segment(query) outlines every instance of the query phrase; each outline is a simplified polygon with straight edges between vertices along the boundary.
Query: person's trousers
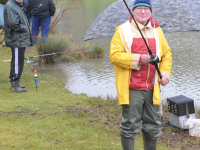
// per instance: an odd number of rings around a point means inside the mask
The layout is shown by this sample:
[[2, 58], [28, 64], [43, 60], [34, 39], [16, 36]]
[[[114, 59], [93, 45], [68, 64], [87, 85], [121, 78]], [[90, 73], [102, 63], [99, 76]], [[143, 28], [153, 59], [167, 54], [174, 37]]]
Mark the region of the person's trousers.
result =
[[51, 22], [51, 17], [47, 18], [39, 18], [35, 16], [32, 16], [32, 36], [33, 44], [35, 45], [37, 42], [38, 35], [39, 33], [39, 29], [41, 25], [41, 31], [42, 41], [44, 42], [48, 36], [49, 32], [49, 30]]
[[11, 81], [14, 80], [19, 80], [21, 76], [23, 70], [24, 64], [24, 56], [25, 50], [26, 48], [24, 47], [20, 47], [22, 48], [11, 48], [12, 54], [11, 64], [10, 77], [9, 77]]
[[32, 24], [32, 15], [28, 14], [30, 15], [26, 15], [27, 19], [29, 23], [29, 26], [31, 22]]
[[142, 132], [145, 137], [152, 140], [156, 139], [162, 135], [162, 132], [160, 128], [161, 124], [159, 113], [159, 105], [153, 105], [153, 90], [148, 91], [144, 90], [134, 90], [130, 89], [129, 91], [129, 95], [130, 105], [122, 105], [122, 120], [120, 126], [120, 133], [127, 138], [135, 138], [138, 132], [140, 131], [141, 123], [142, 121]]

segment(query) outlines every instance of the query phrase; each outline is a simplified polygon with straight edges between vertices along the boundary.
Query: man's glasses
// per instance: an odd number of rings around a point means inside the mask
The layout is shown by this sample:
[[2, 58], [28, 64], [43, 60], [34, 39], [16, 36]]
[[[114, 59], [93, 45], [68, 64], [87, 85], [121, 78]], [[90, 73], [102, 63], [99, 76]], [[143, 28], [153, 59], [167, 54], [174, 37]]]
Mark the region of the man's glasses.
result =
[[148, 7], [136, 7], [135, 9], [136, 11], [141, 12], [143, 10], [146, 12], [150, 12], [150, 8]]

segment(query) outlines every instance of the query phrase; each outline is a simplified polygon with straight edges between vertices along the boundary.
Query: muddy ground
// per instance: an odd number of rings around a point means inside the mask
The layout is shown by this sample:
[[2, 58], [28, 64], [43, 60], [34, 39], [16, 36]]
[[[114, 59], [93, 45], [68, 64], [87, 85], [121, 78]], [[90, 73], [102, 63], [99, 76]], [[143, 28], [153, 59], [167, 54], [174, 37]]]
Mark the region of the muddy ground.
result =
[[[165, 144], [166, 148], [167, 146], [169, 150], [200, 150], [200, 137], [194, 137], [189, 135], [189, 130], [183, 130], [170, 126], [163, 126], [161, 127], [162, 131], [162, 136], [158, 139], [158, 143], [159, 143]], [[95, 114], [97, 113], [102, 115], [99, 115], [97, 120], [102, 122], [111, 128], [116, 128], [118, 131], [119, 129], [119, 125], [121, 121], [121, 115], [120, 113], [116, 113], [114, 114], [111, 112], [103, 111], [99, 109], [90, 109], [89, 112], [93, 114]], [[168, 110], [164, 110], [163, 120], [164, 124], [168, 124]], [[196, 113], [196, 117], [200, 119], [200, 115]], [[142, 136], [142, 132], [140, 131], [138, 134], [138, 136]], [[92, 121], [94, 120], [89, 120]]]

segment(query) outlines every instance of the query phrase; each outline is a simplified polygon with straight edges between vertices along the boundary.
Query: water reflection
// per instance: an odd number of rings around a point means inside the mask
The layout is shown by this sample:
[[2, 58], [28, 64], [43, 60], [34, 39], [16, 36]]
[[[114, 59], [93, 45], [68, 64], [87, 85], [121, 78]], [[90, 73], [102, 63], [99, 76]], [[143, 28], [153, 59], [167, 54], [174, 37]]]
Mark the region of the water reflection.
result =
[[108, 95], [116, 96], [116, 92], [114, 82], [114, 76], [113, 71], [111, 67], [110, 68], [111, 64], [106, 62], [105, 59], [101, 59], [95, 60], [87, 59], [89, 60], [83, 60], [73, 63], [65, 64], [61, 64], [59, 65], [64, 71], [67, 75], [65, 79], [66, 84], [65, 87], [71, 91], [77, 93], [85, 93], [89, 95], [90, 96], [104, 96], [104, 97]]
[[[200, 32], [181, 32], [169, 33], [165, 34], [168, 43], [172, 50], [173, 60], [172, 74], [170, 83], [166, 87], [162, 87], [162, 99], [169, 97], [176, 96], [181, 94], [195, 100], [195, 105], [200, 107], [200, 90], [199, 86], [200, 80], [199, 74], [200, 62], [200, 58], [199, 49], [200, 45], [199, 41], [200, 37]], [[53, 68], [45, 70], [46, 66], [42, 69], [43, 73], [47, 73], [57, 77], [64, 80], [66, 84], [65, 87], [71, 91], [75, 93], [85, 93], [90, 96], [101, 96], [106, 97], [107, 95], [118, 96], [115, 87], [115, 77], [113, 65], [109, 62], [109, 46], [104, 49], [106, 54], [105, 58], [99, 59], [86, 59], [68, 63], [64, 63], [56, 65], [50, 66], [48, 64], [48, 68]], [[105, 2], [99, 0], [95, 0], [100, 2], [102, 2], [98, 4], [98, 9], [93, 9], [94, 3], [89, 4], [92, 6], [87, 5], [87, 1], [82, 0], [82, 3], [77, 3], [77, 6], [82, 8], [78, 10], [77, 15], [74, 19], [70, 21], [70, 28], [63, 28], [62, 32], [67, 33], [83, 33], [78, 35], [74, 35], [75, 40], [78, 41], [84, 40], [82, 38], [93, 22], [104, 9], [115, 0], [112, 0]], [[104, 39], [99, 39], [88, 41], [94, 43], [99, 43], [100, 45], [110, 45], [111, 38], [106, 38]]]
[[200, 55], [198, 51], [199, 51], [200, 43], [199, 45], [200, 32], [195, 32], [189, 31], [191, 32], [180, 32], [165, 34], [167, 39], [168, 43], [172, 49], [173, 59], [173, 63], [171, 81], [168, 86], [162, 88], [163, 90], [162, 95], [164, 98], [174, 96], [180, 95], [181, 94], [191, 98], [195, 100], [195, 105], [196, 105], [200, 106], [199, 102], [200, 100], [200, 95], [199, 97], [200, 92], [199, 83], [200, 79], [199, 74]]

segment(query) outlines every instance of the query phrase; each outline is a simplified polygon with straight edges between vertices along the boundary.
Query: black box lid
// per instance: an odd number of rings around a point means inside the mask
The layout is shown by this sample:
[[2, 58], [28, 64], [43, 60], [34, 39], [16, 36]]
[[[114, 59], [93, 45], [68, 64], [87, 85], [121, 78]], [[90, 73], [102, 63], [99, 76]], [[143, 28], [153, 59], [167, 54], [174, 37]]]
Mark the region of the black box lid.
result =
[[177, 104], [182, 104], [191, 102], [195, 101], [193, 99], [186, 97], [182, 95], [178, 95], [180, 96], [170, 97], [172, 98], [168, 98], [166, 99]]

